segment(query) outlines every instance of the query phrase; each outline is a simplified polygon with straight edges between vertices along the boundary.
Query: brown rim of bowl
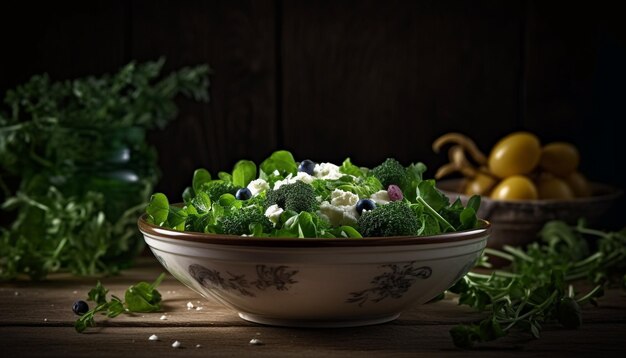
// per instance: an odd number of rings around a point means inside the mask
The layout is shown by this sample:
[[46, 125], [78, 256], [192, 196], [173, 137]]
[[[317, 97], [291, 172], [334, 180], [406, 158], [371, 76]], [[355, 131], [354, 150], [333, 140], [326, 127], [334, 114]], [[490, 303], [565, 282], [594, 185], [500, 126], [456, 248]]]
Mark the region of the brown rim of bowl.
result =
[[491, 225], [488, 221], [479, 219], [482, 224], [480, 228], [436, 235], [417, 237], [408, 236], [386, 237], [369, 237], [356, 239], [352, 238], [269, 238], [247, 237], [242, 236], [193, 232], [183, 232], [150, 224], [145, 219], [147, 214], [143, 214], [138, 220], [138, 227], [143, 234], [171, 239], [211, 244], [242, 246], [298, 247], [350, 247], [373, 246], [387, 246], [444, 243], [466, 241], [487, 236], [491, 231]]

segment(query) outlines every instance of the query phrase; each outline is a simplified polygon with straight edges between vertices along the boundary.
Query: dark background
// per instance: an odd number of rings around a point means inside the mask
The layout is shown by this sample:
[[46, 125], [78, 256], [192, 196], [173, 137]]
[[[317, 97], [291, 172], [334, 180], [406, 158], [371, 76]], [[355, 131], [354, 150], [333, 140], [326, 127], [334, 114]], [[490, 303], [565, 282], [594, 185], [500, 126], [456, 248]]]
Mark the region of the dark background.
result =
[[[196, 167], [229, 171], [236, 160], [246, 158], [259, 162], [276, 149], [291, 150], [298, 159], [339, 162], [349, 155], [356, 164], [372, 167], [391, 155], [405, 164], [421, 160], [429, 166], [430, 177], [447, 158], [445, 154], [434, 154], [431, 149], [432, 140], [449, 131], [459, 131], [471, 136], [485, 152], [502, 136], [519, 129], [535, 132], [544, 143], [560, 139], [577, 144], [582, 156], [581, 169], [590, 179], [624, 187], [626, 180], [623, 122], [626, 117], [626, 38], [620, 10], [611, 2], [532, 1], [285, 1], [59, 1], [26, 1], [0, 4], [0, 93], [25, 81], [33, 74], [47, 72], [56, 80], [115, 71], [130, 60], [145, 61], [167, 56], [166, 71], [206, 62], [212, 67], [211, 102], [203, 105], [180, 99], [180, 117], [163, 131], [151, 133], [150, 140], [158, 149], [163, 177], [157, 189], [178, 198]], [[612, 215], [623, 225], [624, 199]]]

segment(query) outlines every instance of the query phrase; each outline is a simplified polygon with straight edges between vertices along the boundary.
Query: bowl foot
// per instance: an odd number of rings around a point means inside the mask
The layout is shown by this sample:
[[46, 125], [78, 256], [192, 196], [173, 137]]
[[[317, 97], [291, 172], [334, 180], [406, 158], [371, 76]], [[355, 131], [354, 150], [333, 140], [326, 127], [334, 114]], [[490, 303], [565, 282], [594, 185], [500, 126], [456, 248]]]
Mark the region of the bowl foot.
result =
[[382, 316], [368, 317], [356, 319], [334, 320], [311, 320], [274, 318], [242, 312], [237, 313], [243, 319], [250, 322], [266, 325], [289, 327], [314, 328], [335, 328], [354, 327], [380, 324], [396, 320], [400, 315], [400, 313]]

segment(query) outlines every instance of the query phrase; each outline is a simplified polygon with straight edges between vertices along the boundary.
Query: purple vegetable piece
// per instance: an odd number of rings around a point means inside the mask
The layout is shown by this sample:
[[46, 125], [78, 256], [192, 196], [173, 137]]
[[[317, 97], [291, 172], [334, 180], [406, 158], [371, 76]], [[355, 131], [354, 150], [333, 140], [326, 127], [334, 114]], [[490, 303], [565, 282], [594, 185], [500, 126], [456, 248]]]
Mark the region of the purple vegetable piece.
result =
[[388, 195], [390, 199], [390, 201], [399, 201], [403, 200], [403, 194], [400, 188], [396, 185], [391, 184], [387, 189]]

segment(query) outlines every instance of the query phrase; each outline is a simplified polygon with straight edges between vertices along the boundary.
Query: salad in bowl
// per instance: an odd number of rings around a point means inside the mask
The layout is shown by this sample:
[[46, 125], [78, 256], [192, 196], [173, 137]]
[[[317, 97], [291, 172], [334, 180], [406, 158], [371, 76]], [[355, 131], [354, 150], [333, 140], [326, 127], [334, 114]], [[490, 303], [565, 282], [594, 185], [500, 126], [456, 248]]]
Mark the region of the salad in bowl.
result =
[[243, 160], [236, 163], [231, 173], [220, 172], [215, 179], [206, 169], [198, 169], [194, 173], [191, 186], [183, 192], [183, 205], [171, 205], [165, 195], [158, 193], [153, 195], [146, 211], [148, 223], [176, 230], [240, 236], [288, 238], [351, 238], [405, 236], [426, 236], [471, 229], [477, 225], [476, 213], [480, 204], [480, 196], [474, 196], [464, 206], [459, 199], [451, 203], [448, 198], [435, 187], [435, 181], [422, 178], [427, 166], [419, 162], [405, 167], [391, 157], [372, 169], [356, 166], [348, 158], [340, 165], [304, 160], [298, 163], [289, 151], [277, 151], [259, 165], [259, 169], [253, 161]]

